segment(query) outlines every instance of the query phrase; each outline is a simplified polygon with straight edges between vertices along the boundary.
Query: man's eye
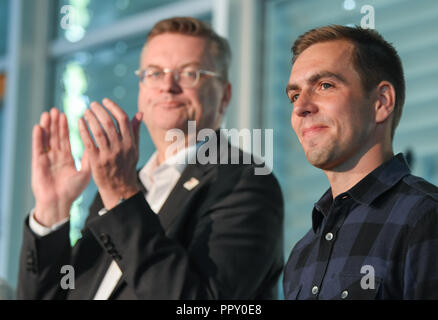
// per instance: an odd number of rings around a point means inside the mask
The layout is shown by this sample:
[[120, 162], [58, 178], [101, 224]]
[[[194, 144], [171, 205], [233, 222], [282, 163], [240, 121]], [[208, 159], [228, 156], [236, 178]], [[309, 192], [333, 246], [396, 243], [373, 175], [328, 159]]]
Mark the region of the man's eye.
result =
[[164, 74], [163, 72], [158, 70], [153, 70], [155, 71], [150, 71], [146, 73], [147, 78], [152, 78], [154, 79], [162, 77], [163, 73]]
[[197, 75], [197, 72], [194, 70], [184, 70], [181, 72], [181, 76], [185, 78], [196, 79]]
[[290, 99], [291, 103], [292, 103], [296, 102], [299, 96], [299, 94], [296, 94], [292, 95]]
[[329, 83], [322, 83], [321, 85], [322, 89], [328, 89], [334, 86]]

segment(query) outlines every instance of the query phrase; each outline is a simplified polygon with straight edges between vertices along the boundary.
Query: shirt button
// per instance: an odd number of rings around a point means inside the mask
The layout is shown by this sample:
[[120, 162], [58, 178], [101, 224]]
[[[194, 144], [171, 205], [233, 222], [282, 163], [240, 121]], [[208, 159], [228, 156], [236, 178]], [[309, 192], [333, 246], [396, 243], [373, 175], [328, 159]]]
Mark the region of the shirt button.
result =
[[108, 244], [110, 241], [110, 237], [105, 233], [101, 233], [99, 237], [100, 237], [100, 239], [104, 244]]
[[325, 236], [325, 238], [327, 241], [331, 241], [333, 238], [333, 234], [329, 232], [329, 234], [328, 232]]
[[317, 293], [318, 295], [319, 288], [316, 286], [315, 285], [312, 289], [312, 294], [316, 295]]
[[347, 292], [346, 290], [342, 292], [341, 295], [341, 299], [346, 299], [348, 296], [348, 290]]

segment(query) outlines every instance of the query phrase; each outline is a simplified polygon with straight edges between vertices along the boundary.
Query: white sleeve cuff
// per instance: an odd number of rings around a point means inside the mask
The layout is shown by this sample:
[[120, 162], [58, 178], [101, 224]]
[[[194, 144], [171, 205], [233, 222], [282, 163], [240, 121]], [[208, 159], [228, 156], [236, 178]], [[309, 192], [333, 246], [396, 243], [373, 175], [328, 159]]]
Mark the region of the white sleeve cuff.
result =
[[42, 237], [58, 229], [67, 222], [69, 221], [69, 217], [66, 218], [57, 223], [50, 227], [46, 227], [42, 225], [35, 220], [34, 215], [35, 208], [33, 208], [30, 213], [29, 222], [29, 226], [32, 231], [37, 235], [41, 237]]
[[[103, 208], [98, 211], [98, 215], [101, 216], [105, 215], [108, 211], [106, 208]], [[122, 197], [119, 201], [118, 205], [119, 205], [124, 201], [126, 200], [123, 198]]]

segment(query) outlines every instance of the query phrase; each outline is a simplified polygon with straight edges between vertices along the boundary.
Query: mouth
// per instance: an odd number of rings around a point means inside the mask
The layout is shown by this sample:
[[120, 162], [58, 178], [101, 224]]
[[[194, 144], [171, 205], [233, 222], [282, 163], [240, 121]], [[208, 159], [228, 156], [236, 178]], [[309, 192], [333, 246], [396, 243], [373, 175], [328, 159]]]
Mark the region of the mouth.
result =
[[310, 127], [309, 127], [302, 130], [302, 134], [303, 138], [311, 135], [318, 134], [329, 127], [325, 126], [326, 125], [315, 125]]
[[183, 103], [175, 101], [167, 101], [165, 102], [161, 102], [156, 104], [155, 106], [160, 108], [167, 109], [175, 109], [179, 108], [183, 106]]

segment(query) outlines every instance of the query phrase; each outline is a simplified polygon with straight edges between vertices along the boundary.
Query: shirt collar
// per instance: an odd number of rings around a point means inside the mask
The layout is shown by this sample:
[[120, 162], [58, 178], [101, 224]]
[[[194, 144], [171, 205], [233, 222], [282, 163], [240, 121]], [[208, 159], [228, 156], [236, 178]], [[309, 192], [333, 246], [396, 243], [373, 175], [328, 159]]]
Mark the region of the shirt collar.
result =
[[175, 169], [180, 175], [186, 166], [191, 161], [192, 157], [196, 156], [197, 145], [192, 145], [188, 147], [183, 149], [176, 154], [168, 158], [162, 163], [158, 166], [158, 156], [157, 151], [154, 152], [144, 167], [140, 170], [139, 175], [141, 180], [146, 187], [147, 188], [153, 184], [153, 177], [155, 173], [171, 168]]
[[162, 165], [167, 166], [171, 166], [177, 169], [181, 174], [185, 167], [188, 163], [191, 163], [193, 158], [196, 157], [196, 152], [200, 145], [200, 143], [196, 143], [198, 144], [193, 144], [183, 149], [174, 155], [165, 160]]
[[[398, 183], [403, 177], [411, 173], [406, 160], [403, 154], [399, 153], [388, 161], [379, 166], [346, 192], [345, 192], [337, 196], [341, 198], [348, 194], [357, 202], [363, 205], [370, 206], [374, 200]], [[329, 188], [319, 200], [314, 205], [312, 216], [312, 227], [315, 233], [323, 218], [327, 214], [333, 202], [331, 188]]]
[[370, 206], [372, 202], [385, 192], [390, 189], [396, 184], [405, 176], [411, 173], [406, 160], [403, 154], [399, 153], [390, 160], [384, 163], [369, 174], [347, 192], [354, 200], [364, 205]]
[[[195, 144], [192, 144], [176, 153], [176, 154], [168, 158], [162, 163], [158, 166], [158, 158], [157, 151], [154, 152], [145, 165], [139, 172], [140, 179], [144, 186], [148, 189], [152, 186], [153, 182], [153, 175], [160, 171], [167, 170], [171, 168], [175, 169], [181, 175], [187, 164], [191, 163], [195, 163], [196, 159], [195, 159], [197, 151], [201, 145], [205, 143], [211, 136], [207, 136], [205, 141], [201, 141]], [[216, 131], [214, 134], [215, 135], [219, 134]]]
[[331, 188], [329, 188], [319, 200], [314, 205], [314, 207], [312, 213], [312, 228], [315, 233], [322, 221], [324, 217], [326, 217], [328, 213], [333, 201], [332, 197]]

